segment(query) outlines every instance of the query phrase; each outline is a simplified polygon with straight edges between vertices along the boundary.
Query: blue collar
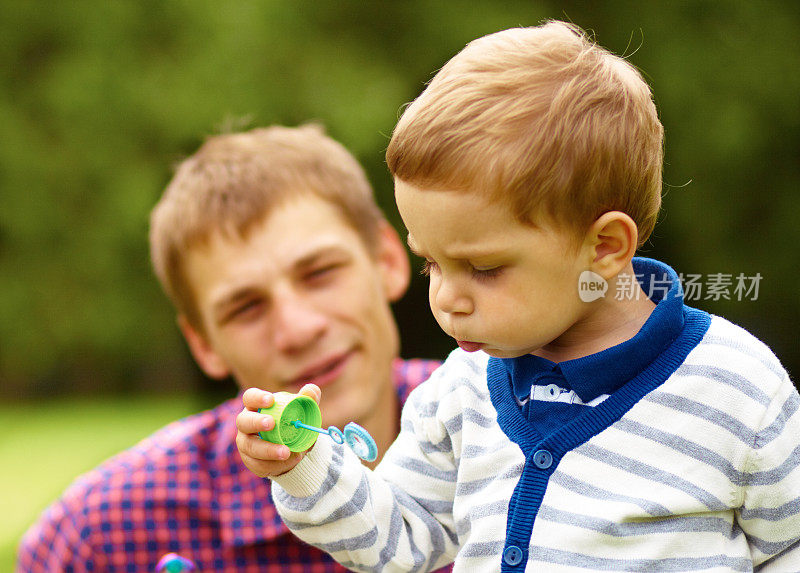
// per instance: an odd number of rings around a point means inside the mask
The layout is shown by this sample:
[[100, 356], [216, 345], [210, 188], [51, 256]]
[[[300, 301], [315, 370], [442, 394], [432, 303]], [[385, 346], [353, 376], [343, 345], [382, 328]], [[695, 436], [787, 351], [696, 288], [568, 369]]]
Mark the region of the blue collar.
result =
[[[552, 383], [572, 389], [585, 404], [604, 394], [611, 394], [640, 373], [670, 346], [684, 327], [683, 292], [677, 275], [671, 267], [653, 259], [633, 258], [634, 273], [643, 290], [657, 306], [637, 334], [630, 339], [600, 352], [572, 360], [557, 363], [532, 355], [525, 355], [517, 358], [501, 359], [511, 379], [515, 396], [521, 399], [529, 395], [532, 384], [541, 385]], [[617, 296], [617, 293], [608, 292], [607, 296]]]

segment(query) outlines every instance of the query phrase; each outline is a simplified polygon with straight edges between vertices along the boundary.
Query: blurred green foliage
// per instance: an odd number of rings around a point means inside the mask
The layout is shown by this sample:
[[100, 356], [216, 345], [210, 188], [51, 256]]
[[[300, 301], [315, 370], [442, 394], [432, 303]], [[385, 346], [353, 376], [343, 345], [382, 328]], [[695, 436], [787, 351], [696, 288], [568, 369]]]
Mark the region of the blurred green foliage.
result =
[[[391, 220], [399, 226], [382, 152], [403, 105], [415, 97], [435, 70], [473, 38], [508, 27], [537, 24], [547, 18], [566, 19], [594, 32], [598, 41], [643, 69], [654, 90], [666, 131], [665, 211], [645, 254], [663, 259], [684, 273], [762, 274], [758, 300], [698, 300], [692, 304], [740, 322], [773, 347], [796, 378], [800, 369], [800, 353], [793, 334], [800, 315], [798, 276], [800, 149], [799, 3], [776, 0], [655, 2], [441, 1], [374, 2], [319, 0], [313, 2], [176, 0], [29, 2], [0, 1], [0, 126], [0, 394], [7, 397], [63, 393], [195, 388], [199, 379], [175, 328], [172, 312], [150, 272], [146, 239], [148, 214], [170, 176], [173, 163], [196, 150], [204, 135], [226, 128], [319, 120], [362, 161]], [[405, 355], [442, 356], [451, 348], [428, 314], [424, 281], [417, 276], [408, 298], [397, 307]]]

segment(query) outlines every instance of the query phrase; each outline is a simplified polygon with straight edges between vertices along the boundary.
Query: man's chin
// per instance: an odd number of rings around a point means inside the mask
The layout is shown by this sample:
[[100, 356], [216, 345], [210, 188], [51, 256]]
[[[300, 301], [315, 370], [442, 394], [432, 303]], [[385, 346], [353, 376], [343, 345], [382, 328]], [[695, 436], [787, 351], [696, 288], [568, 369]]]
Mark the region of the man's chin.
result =
[[320, 406], [325, 427], [333, 425], [341, 429], [349, 422], [355, 422], [361, 424], [369, 415], [374, 405], [374, 400], [369, 392], [359, 391], [355, 381], [351, 381], [350, 386], [344, 381], [343, 388], [337, 388], [336, 392], [326, 394], [323, 390], [321, 404]]

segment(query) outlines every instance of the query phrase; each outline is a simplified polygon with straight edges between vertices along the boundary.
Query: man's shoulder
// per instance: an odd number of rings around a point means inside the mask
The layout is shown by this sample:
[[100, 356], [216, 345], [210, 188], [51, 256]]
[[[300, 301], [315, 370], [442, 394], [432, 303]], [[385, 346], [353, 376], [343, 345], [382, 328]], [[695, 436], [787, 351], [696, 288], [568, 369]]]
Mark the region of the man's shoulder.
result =
[[233, 425], [237, 411], [238, 402], [234, 399], [224, 402], [216, 407], [172, 422], [156, 431], [131, 447], [117, 454], [94, 469], [90, 474], [97, 474], [106, 481], [111, 475], [120, 474], [131, 477], [131, 472], [142, 471], [146, 473], [156, 471], [165, 467], [177, 469], [179, 462], [201, 457], [206, 459], [215, 457], [215, 447], [221, 445], [219, 439], [231, 440], [228, 434], [220, 436]]
[[115, 455], [91, 470], [77, 477], [58, 499], [41, 516], [38, 525], [68, 521], [74, 525], [91, 526], [92, 522], [103, 523], [112, 522], [134, 504], [146, 501], [144, 494], [150, 500], [159, 496], [181, 497], [198, 488], [197, 480], [213, 478], [213, 464], [227, 455], [231, 442], [230, 433], [235, 417], [235, 399], [206, 411], [170, 423], [131, 447]]
[[400, 380], [417, 384], [427, 379], [433, 371], [437, 369], [442, 364], [441, 360], [421, 358], [398, 358], [393, 361], [392, 365], [396, 380]]
[[401, 401], [405, 401], [409, 393], [429, 378], [434, 371], [442, 364], [439, 360], [417, 358], [407, 359], [396, 358], [392, 363], [393, 381], [400, 397]]

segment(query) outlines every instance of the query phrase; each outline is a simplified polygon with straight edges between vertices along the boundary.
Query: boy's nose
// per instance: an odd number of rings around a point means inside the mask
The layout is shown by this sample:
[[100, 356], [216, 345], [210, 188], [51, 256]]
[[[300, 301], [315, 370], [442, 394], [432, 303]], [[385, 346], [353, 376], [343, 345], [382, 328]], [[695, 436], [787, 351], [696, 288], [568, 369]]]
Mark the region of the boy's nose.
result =
[[442, 280], [436, 289], [436, 291], [431, 301], [443, 312], [450, 314], [471, 314], [473, 311], [473, 304], [471, 298], [466, 295], [458, 286], [454, 281], [446, 281]]
[[284, 352], [291, 352], [304, 349], [321, 337], [328, 324], [327, 317], [309, 303], [296, 296], [289, 295], [276, 302], [275, 313], [277, 318], [275, 322], [274, 343], [278, 350]]

